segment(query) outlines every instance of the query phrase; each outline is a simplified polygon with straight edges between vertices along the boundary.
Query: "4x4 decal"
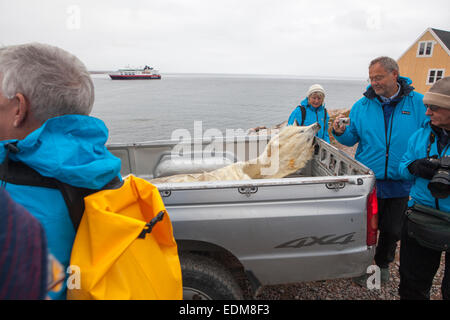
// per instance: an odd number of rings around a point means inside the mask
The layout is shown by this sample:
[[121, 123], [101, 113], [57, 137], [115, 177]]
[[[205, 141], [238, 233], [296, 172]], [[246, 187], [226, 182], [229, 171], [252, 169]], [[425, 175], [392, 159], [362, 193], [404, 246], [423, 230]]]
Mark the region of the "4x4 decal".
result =
[[289, 241], [285, 243], [279, 245], [274, 248], [299, 248], [306, 247], [314, 245], [337, 245], [335, 244], [344, 245], [355, 241], [353, 238], [355, 232], [337, 236], [336, 234], [327, 235], [320, 237], [313, 236], [305, 237]]

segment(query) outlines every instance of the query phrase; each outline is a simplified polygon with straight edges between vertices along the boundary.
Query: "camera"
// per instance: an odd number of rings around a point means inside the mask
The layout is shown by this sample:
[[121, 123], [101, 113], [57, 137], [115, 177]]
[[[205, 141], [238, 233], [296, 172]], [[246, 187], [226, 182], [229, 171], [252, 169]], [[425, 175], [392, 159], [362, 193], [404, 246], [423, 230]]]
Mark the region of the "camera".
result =
[[345, 125], [349, 125], [350, 123], [350, 118], [340, 118], [339, 120], [339, 124], [340, 126], [344, 124]]
[[428, 185], [428, 188], [433, 196], [434, 197], [439, 199], [443, 199], [447, 198], [450, 192], [450, 156], [446, 156], [439, 159], [431, 159], [429, 160], [439, 165], [436, 174], [433, 176]]

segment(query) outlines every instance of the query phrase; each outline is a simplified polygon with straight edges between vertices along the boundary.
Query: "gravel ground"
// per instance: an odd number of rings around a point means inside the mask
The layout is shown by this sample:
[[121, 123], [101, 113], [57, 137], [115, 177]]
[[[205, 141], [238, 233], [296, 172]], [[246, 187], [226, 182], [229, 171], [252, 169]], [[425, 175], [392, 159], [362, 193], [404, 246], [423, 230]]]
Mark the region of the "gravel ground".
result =
[[[391, 264], [390, 269], [391, 276], [389, 282], [381, 285], [381, 289], [374, 289], [370, 290], [359, 286], [350, 279], [344, 279], [321, 281], [298, 283], [286, 285], [266, 286], [261, 290], [256, 298], [258, 300], [399, 300], [398, 289], [400, 280], [399, 273], [399, 246], [398, 244], [395, 261]], [[440, 288], [444, 272], [444, 259], [445, 255], [441, 256], [441, 265], [434, 279], [430, 296], [431, 300], [442, 300]]]

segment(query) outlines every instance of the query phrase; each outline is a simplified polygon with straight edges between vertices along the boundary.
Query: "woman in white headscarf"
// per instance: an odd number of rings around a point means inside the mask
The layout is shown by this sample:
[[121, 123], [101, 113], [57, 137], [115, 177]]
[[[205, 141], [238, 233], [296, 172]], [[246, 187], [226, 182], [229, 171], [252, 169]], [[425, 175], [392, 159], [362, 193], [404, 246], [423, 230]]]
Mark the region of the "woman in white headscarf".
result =
[[307, 97], [303, 100], [299, 106], [297, 106], [291, 114], [288, 121], [288, 125], [294, 125], [307, 126], [317, 122], [320, 124], [321, 128], [316, 135], [318, 137], [330, 143], [330, 140], [328, 132], [328, 124], [329, 118], [325, 106], [324, 102], [325, 96], [325, 91], [323, 87], [318, 84], [313, 84], [309, 89], [307, 93]]

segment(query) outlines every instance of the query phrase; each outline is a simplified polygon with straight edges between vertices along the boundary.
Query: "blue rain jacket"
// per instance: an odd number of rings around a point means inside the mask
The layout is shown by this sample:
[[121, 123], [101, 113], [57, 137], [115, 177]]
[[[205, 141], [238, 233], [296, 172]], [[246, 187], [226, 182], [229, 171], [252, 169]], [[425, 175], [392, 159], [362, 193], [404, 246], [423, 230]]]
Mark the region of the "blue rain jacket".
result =
[[[47, 120], [40, 128], [31, 133], [23, 140], [0, 141], [0, 162], [4, 161], [7, 154], [4, 144], [16, 141], [19, 152], [15, 154], [9, 152], [8, 156], [11, 160], [23, 162], [44, 176], [54, 178], [76, 187], [99, 189], [109, 182], [120, 173], [121, 161], [107, 150], [105, 146], [108, 136], [108, 130], [102, 121], [94, 117], [79, 115], [67, 115]], [[69, 265], [71, 250], [75, 235], [75, 231], [62, 195], [58, 190], [41, 187], [17, 185], [9, 183], [5, 186], [12, 198], [23, 206], [40, 221], [46, 233], [49, 251], [53, 254], [66, 270]], [[50, 293], [51, 299], [65, 299], [65, 289], [57, 293]]]
[[[369, 84], [363, 98], [354, 104], [350, 112], [350, 124], [341, 136], [333, 134], [338, 142], [347, 146], [352, 146], [359, 142], [354, 158], [373, 170], [377, 180], [399, 181], [403, 179], [398, 170], [401, 159], [407, 148], [407, 141], [415, 131], [424, 126], [429, 119], [425, 114], [426, 110], [423, 101], [423, 95], [413, 91], [411, 79], [404, 77], [399, 77], [399, 82], [402, 87], [400, 94], [400, 99], [390, 116], [389, 122], [386, 126], [382, 104]], [[408, 196], [410, 186], [408, 183], [406, 190], [395, 191], [396, 196]], [[382, 198], [387, 198], [391, 197], [389, 190], [383, 195], [384, 190], [378, 190], [377, 195]]]
[[[402, 159], [399, 168], [400, 175], [405, 179], [410, 180], [414, 182], [410, 193], [411, 199], [407, 205], [411, 206], [416, 203], [430, 207], [436, 208], [435, 198], [432, 195], [427, 186], [430, 180], [415, 176], [409, 172], [408, 167], [414, 160], [425, 158], [427, 155], [427, 148], [430, 142], [430, 134], [433, 130], [428, 122], [426, 127], [419, 130], [409, 139], [407, 150]], [[431, 145], [430, 156], [436, 155], [440, 158], [446, 155], [450, 157], [450, 151], [448, 147], [443, 149], [440, 154], [438, 153], [437, 142], [437, 137]], [[441, 211], [450, 212], [450, 196], [445, 199], [438, 199], [439, 207]]]
[[[324, 140], [330, 144], [330, 140], [328, 132], [328, 128], [329, 116], [325, 119], [325, 124], [324, 121], [325, 113], [325, 109], [324, 105], [319, 106], [321, 107], [316, 108], [308, 104], [308, 98], [306, 98], [300, 103], [305, 107], [306, 111], [305, 121], [304, 122], [304, 126], [307, 126], [317, 122], [320, 124], [321, 128], [316, 135], [318, 137]], [[302, 124], [302, 115], [300, 107], [298, 105], [291, 114], [288, 120], [288, 125], [293, 125], [295, 120], [297, 120], [298, 124]]]

